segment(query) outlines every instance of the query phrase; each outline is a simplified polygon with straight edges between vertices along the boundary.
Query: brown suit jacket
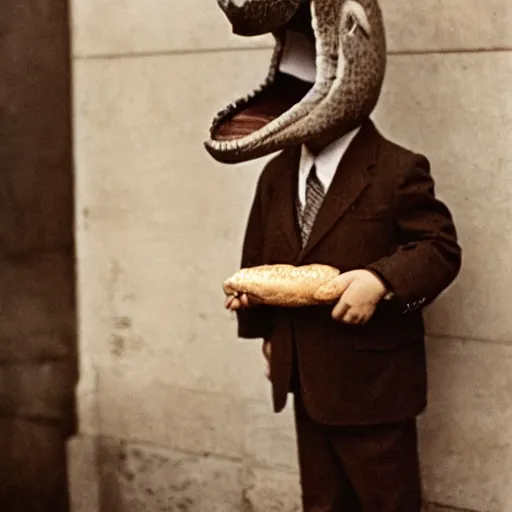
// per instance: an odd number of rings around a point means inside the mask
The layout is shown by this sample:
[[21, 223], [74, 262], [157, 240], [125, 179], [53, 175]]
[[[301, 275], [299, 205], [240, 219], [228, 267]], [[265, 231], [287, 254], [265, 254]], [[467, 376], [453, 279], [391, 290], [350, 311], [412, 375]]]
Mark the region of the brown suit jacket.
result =
[[384, 139], [367, 120], [345, 154], [326, 195], [307, 245], [302, 250], [295, 207], [296, 201], [300, 148], [285, 150], [267, 165], [260, 178], [247, 227], [243, 251], [242, 267], [281, 263], [299, 265], [314, 263], [328, 264], [343, 271], [366, 268], [380, 275], [394, 293], [392, 301], [382, 301], [371, 320], [364, 326], [351, 326], [331, 320], [331, 307], [318, 306], [296, 309], [274, 308], [259, 306], [238, 313], [239, 336], [243, 338], [264, 338], [272, 342], [271, 376], [275, 411], [281, 411], [285, 405], [293, 368], [295, 351], [303, 399], [310, 416], [320, 423], [338, 425], [357, 425], [398, 421], [416, 416], [426, 407], [426, 370], [422, 308], [436, 298], [455, 278], [460, 268], [461, 254], [450, 212], [434, 195], [434, 185], [426, 158], [412, 153]]

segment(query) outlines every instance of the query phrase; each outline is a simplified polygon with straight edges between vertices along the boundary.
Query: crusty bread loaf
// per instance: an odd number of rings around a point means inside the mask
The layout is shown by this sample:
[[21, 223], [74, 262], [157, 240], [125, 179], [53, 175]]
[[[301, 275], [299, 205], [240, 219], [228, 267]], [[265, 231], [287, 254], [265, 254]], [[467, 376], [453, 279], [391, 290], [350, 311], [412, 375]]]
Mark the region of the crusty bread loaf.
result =
[[315, 292], [323, 285], [340, 274], [339, 270], [326, 265], [315, 264], [296, 267], [291, 265], [278, 264], [274, 265], [266, 265], [243, 269], [236, 273], [224, 282], [224, 292], [228, 295], [245, 293], [260, 303], [285, 307], [295, 307], [320, 304], [326, 302], [337, 299], [324, 294], [319, 299], [314, 297]]

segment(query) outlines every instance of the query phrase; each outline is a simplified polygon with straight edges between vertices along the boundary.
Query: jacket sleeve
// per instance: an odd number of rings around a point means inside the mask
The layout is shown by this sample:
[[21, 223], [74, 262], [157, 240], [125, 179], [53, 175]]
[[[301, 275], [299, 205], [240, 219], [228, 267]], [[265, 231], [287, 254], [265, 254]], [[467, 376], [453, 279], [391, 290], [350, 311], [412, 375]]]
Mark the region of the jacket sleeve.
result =
[[389, 286], [394, 295], [393, 301], [404, 314], [416, 311], [433, 301], [456, 278], [461, 266], [461, 249], [458, 244], [456, 230], [450, 213], [447, 207], [435, 197], [434, 182], [430, 174], [430, 167], [426, 158], [416, 155], [413, 162], [406, 167], [398, 186], [395, 203], [397, 228], [399, 243], [396, 251], [390, 256], [383, 258], [368, 266], [368, 269], [379, 275]]
[[[264, 235], [265, 196], [266, 192], [263, 185], [265, 173], [265, 170], [259, 180], [249, 217], [244, 238], [241, 267], [244, 268], [252, 267], [264, 264], [263, 257]], [[268, 339], [272, 333], [273, 327], [274, 308], [264, 305], [258, 305], [247, 309], [237, 311], [238, 327], [238, 336], [241, 338], [253, 339], [258, 338]]]

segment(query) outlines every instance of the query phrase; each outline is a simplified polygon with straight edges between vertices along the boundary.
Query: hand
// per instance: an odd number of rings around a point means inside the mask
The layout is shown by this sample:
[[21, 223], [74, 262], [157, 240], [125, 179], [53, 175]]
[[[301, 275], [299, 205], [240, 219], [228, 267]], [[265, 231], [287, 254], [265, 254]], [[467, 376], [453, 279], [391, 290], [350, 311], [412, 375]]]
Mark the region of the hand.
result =
[[250, 307], [249, 298], [247, 294], [239, 294], [237, 295], [233, 294], [226, 296], [225, 302], [225, 308], [231, 311], [235, 311], [246, 308]]
[[265, 340], [263, 343], [262, 348], [262, 352], [264, 357], [266, 361], [266, 366], [265, 375], [270, 381], [270, 374], [271, 352], [271, 342]]
[[367, 323], [373, 315], [378, 304], [383, 298], [387, 292], [386, 288], [382, 281], [373, 273], [367, 270], [354, 270], [340, 275], [333, 280], [333, 284], [339, 287], [341, 297], [332, 312], [332, 316], [335, 320], [349, 324], [360, 325]]

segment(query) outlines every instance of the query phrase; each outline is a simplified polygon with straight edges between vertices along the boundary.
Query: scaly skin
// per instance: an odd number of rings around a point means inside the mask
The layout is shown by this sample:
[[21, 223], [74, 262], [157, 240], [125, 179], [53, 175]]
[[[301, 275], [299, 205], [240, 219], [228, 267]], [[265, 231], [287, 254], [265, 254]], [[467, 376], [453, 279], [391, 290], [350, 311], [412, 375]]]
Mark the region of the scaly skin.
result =
[[[238, 163], [267, 155], [285, 148], [320, 138], [325, 144], [335, 140], [360, 124], [373, 110], [379, 97], [386, 66], [386, 45], [382, 15], [377, 0], [311, 0], [312, 22], [316, 40], [317, 64], [317, 78], [311, 94], [282, 115], [254, 133], [232, 141], [216, 141], [213, 137], [216, 127], [245, 104], [244, 99], [220, 113], [214, 121], [211, 132], [212, 136], [205, 144], [207, 149], [214, 158], [224, 163]], [[234, 27], [234, 31], [240, 33], [258, 33], [273, 32], [277, 42], [266, 86], [273, 82], [281, 57], [281, 52], [285, 39], [286, 25], [302, 2], [295, 0], [218, 0]]]
[[298, 9], [301, 0], [281, 0], [277, 1], [245, 0], [218, 0], [218, 3], [232, 23], [235, 31], [238, 35], [253, 36], [268, 33], [278, 29], [288, 23]]

